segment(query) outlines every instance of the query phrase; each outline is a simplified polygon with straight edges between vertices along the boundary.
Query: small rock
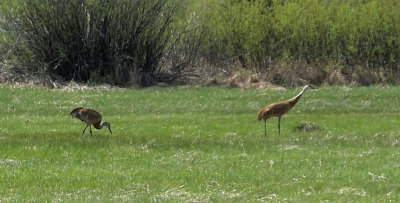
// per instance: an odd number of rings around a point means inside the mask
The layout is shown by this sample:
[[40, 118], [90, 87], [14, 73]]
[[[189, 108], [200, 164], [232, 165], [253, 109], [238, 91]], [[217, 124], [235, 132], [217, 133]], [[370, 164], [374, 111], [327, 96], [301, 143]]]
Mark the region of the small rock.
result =
[[301, 122], [294, 128], [295, 131], [306, 132], [318, 131], [321, 130], [321, 127], [320, 127], [315, 124], [305, 121]]

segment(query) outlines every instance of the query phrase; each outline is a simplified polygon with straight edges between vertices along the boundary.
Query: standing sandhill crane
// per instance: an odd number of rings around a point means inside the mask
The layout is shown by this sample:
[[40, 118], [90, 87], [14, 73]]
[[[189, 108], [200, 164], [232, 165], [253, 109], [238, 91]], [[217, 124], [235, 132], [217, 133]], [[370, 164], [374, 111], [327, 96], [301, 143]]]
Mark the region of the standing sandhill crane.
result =
[[290, 109], [294, 107], [301, 97], [304, 92], [309, 88], [313, 88], [312, 87], [311, 85], [306, 85], [300, 93], [294, 97], [288, 100], [281, 101], [270, 104], [261, 109], [258, 115], [258, 118], [259, 122], [262, 118], [263, 119], [265, 124], [265, 137], [266, 135], [266, 120], [271, 117], [278, 117], [278, 125], [279, 135], [280, 133], [280, 123], [282, 115], [283, 115], [289, 111]]
[[93, 124], [93, 126], [97, 129], [102, 129], [105, 125], [109, 130], [112, 135], [111, 127], [110, 129], [110, 123], [109, 123], [106, 121], [101, 122], [102, 117], [100, 113], [94, 110], [89, 108], [85, 108], [79, 107], [80, 108], [75, 108], [70, 114], [71, 116], [76, 118], [86, 123], [87, 124], [85, 128], [82, 133], [82, 137], [83, 136], [85, 131], [88, 126], [90, 127], [90, 134], [92, 135], [91, 125]]

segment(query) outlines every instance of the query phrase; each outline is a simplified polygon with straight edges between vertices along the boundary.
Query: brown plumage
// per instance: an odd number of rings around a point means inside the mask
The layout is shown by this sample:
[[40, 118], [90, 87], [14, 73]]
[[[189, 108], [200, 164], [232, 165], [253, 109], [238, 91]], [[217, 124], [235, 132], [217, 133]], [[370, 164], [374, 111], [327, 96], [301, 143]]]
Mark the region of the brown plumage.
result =
[[75, 108], [70, 114], [71, 116], [76, 118], [86, 123], [87, 124], [85, 128], [82, 133], [82, 137], [85, 131], [88, 126], [90, 127], [90, 134], [92, 135], [91, 125], [92, 125], [97, 129], [102, 129], [105, 125], [109, 130], [112, 135], [111, 127], [110, 129], [110, 123], [106, 122], [108, 121], [101, 122], [102, 117], [100, 113], [94, 110], [89, 108], [85, 108], [79, 107], [80, 108]]
[[278, 125], [279, 135], [280, 133], [280, 125], [281, 117], [297, 104], [303, 93], [309, 88], [311, 88], [311, 85], [306, 85], [300, 93], [291, 99], [277, 102], [268, 105], [261, 109], [258, 115], [258, 118], [259, 122], [262, 118], [263, 119], [265, 124], [265, 137], [266, 135], [266, 120], [271, 117], [278, 117]]

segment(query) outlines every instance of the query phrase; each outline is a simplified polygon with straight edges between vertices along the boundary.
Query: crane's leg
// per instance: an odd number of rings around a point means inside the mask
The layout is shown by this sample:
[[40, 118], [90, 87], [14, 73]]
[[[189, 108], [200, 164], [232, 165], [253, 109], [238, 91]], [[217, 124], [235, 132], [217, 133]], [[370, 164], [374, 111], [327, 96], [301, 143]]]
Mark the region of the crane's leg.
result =
[[280, 127], [281, 117], [278, 117], [278, 126], [279, 136], [280, 134]]
[[89, 125], [87, 125], [84, 129], [82, 133], [82, 137], [83, 136], [85, 131]]
[[266, 133], [266, 119], [264, 119], [265, 126], [264, 124], [265, 128], [265, 136], [267, 136]]
[[90, 129], [90, 133], [92, 137], [92, 134], [91, 125], [89, 127]]

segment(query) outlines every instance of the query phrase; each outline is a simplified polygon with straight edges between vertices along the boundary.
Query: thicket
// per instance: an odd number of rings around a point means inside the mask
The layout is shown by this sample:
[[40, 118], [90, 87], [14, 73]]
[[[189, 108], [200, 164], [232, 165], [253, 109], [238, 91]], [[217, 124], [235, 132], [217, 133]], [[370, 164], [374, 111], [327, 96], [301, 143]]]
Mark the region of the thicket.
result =
[[388, 0], [274, 0], [239, 0], [233, 1], [223, 0], [219, 1], [209, 0], [205, 14], [207, 21], [206, 25], [210, 31], [205, 42], [205, 50], [209, 50], [206, 55], [213, 59], [217, 56], [221, 58], [236, 57], [245, 66], [249, 64], [255, 65], [260, 68], [267, 67], [269, 63], [284, 62], [302, 62], [311, 64], [321, 62], [338, 62], [349, 66], [360, 65], [371, 67], [384, 66], [393, 67], [398, 66], [400, 50], [400, 2]]
[[[310, 65], [327, 64], [340, 64], [336, 67], [362, 67], [366, 69], [383, 68], [393, 70], [399, 70], [400, 42], [400, 2], [389, 0], [205, 0], [199, 1], [157, 0], [117, 1], [97, 0], [29, 0], [20, 2], [19, 6], [3, 4], [3, 8], [13, 8], [12, 12], [4, 11], [2, 17], [2, 30], [7, 32], [6, 44], [10, 47], [18, 36], [22, 39], [19, 47], [13, 54], [35, 72], [44, 70], [51, 75], [60, 76], [66, 80], [86, 81], [91, 80], [120, 85], [128, 83], [133, 80], [143, 85], [150, 85], [157, 80], [162, 72], [169, 72], [172, 79], [177, 78], [189, 66], [197, 66], [196, 61], [205, 60], [210, 64], [224, 65], [239, 62], [245, 68], [269, 71], [272, 65], [279, 64], [301, 63]], [[43, 64], [33, 66], [33, 62]]]
[[28, 0], [14, 3], [14, 10], [4, 11], [7, 22], [3, 27], [14, 34], [15, 39], [22, 38], [20, 49], [21, 53], [17, 53], [17, 58], [21, 63], [26, 65], [30, 72], [44, 72], [55, 78], [85, 82], [95, 80], [120, 85], [135, 81], [144, 86], [148, 86], [154, 83], [159, 63], [165, 53], [167, 47], [172, 40], [176, 40], [174, 29], [171, 25], [178, 10], [183, 7], [182, 3], [174, 0], [139, 0], [135, 1], [115, 0]]

